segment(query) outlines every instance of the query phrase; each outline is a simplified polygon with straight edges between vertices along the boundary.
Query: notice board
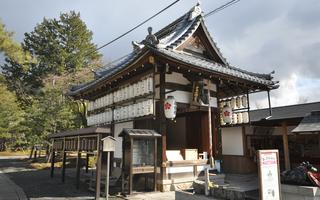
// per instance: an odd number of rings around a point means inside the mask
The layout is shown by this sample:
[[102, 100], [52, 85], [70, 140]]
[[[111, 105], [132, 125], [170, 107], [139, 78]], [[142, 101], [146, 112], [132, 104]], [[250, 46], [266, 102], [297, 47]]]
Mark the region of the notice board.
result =
[[278, 150], [258, 150], [258, 169], [259, 173], [260, 193], [260, 199], [263, 200], [280, 200], [281, 198], [280, 180], [279, 165], [279, 154]]

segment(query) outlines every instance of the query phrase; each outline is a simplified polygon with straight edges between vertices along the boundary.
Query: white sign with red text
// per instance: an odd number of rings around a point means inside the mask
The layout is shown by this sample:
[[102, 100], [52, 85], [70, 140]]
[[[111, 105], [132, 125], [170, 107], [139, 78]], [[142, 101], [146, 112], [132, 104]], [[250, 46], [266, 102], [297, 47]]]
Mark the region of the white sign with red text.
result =
[[279, 161], [278, 150], [260, 150], [258, 151], [259, 163], [259, 168], [260, 190], [260, 195], [262, 200], [280, 200], [281, 191], [280, 190], [279, 169]]

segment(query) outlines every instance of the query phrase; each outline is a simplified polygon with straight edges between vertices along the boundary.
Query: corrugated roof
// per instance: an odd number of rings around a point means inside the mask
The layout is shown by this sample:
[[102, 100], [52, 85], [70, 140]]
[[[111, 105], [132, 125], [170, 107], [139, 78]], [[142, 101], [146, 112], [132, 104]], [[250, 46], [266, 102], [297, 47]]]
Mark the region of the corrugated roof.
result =
[[123, 137], [127, 135], [127, 136], [132, 137], [161, 137], [161, 135], [156, 132], [156, 131], [148, 129], [123, 129], [123, 131], [118, 135], [121, 137]]
[[[312, 102], [314, 103], [310, 103], [291, 105], [287, 106], [275, 107], [272, 108], [272, 117], [271, 117], [266, 120], [270, 121], [273, 120], [290, 119], [299, 118], [303, 118], [309, 114], [313, 111], [316, 111], [320, 109], [320, 102]], [[253, 122], [257, 122], [269, 116], [269, 109], [267, 108], [265, 109], [251, 110], [250, 113], [250, 121]]]
[[110, 134], [110, 128], [92, 127], [87, 127], [89, 128], [85, 128], [74, 130], [60, 132], [48, 135], [48, 138], [52, 138], [67, 137], [73, 136], [88, 135], [99, 134], [97, 133], [106, 134]]
[[312, 113], [307, 116], [303, 118], [303, 119], [299, 124], [299, 125], [291, 131], [294, 133], [312, 132], [320, 132], [320, 111], [313, 111]]

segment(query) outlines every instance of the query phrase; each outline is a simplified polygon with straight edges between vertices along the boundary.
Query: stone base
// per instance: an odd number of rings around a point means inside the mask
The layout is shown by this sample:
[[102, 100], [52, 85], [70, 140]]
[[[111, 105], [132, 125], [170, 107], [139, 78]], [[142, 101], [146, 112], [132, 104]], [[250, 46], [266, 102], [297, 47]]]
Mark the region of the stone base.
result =
[[183, 178], [179, 179], [166, 180], [158, 181], [158, 190], [160, 190], [162, 192], [174, 191], [179, 190], [185, 190], [190, 188], [191, 187], [194, 180], [194, 178]]
[[318, 187], [305, 186], [301, 186], [291, 185], [281, 184], [281, 188], [282, 200], [320, 200], [320, 188]]

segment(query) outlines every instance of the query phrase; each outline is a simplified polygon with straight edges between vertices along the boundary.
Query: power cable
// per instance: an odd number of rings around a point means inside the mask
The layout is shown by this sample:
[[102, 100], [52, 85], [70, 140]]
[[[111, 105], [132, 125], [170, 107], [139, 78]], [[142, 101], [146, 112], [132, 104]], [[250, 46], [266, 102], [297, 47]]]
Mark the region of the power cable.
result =
[[[167, 9], [179, 1], [180, 0], [177, 0], [154, 15], [128, 31], [107, 43], [96, 49], [95, 51], [103, 48], [114, 42], [122, 37], [136, 29], [159, 14]], [[222, 10], [239, 2], [241, 0], [232, 0], [216, 8], [208, 13], [204, 15], [204, 17], [208, 17]], [[101, 67], [102, 68], [109, 66], [124, 58], [130, 54], [131, 53], [129, 53], [108, 63]]]
[[234, 5], [234, 4], [239, 2], [241, 0], [233, 0], [231, 1], [230, 1], [222, 5], [215, 9], [204, 15], [204, 17], [208, 17], [211, 16], [211, 15], [216, 13], [232, 5]]
[[99, 47], [95, 50], [92, 52], [87, 53], [90, 54], [103, 48], [109, 45], [123, 37], [133, 31], [141, 26], [152, 19], [160, 14], [174, 5], [180, 1], [181, 0], [177, 0], [175, 1], [159, 11], [155, 14], [143, 21], [134, 27], [117, 37], [103, 45]]

